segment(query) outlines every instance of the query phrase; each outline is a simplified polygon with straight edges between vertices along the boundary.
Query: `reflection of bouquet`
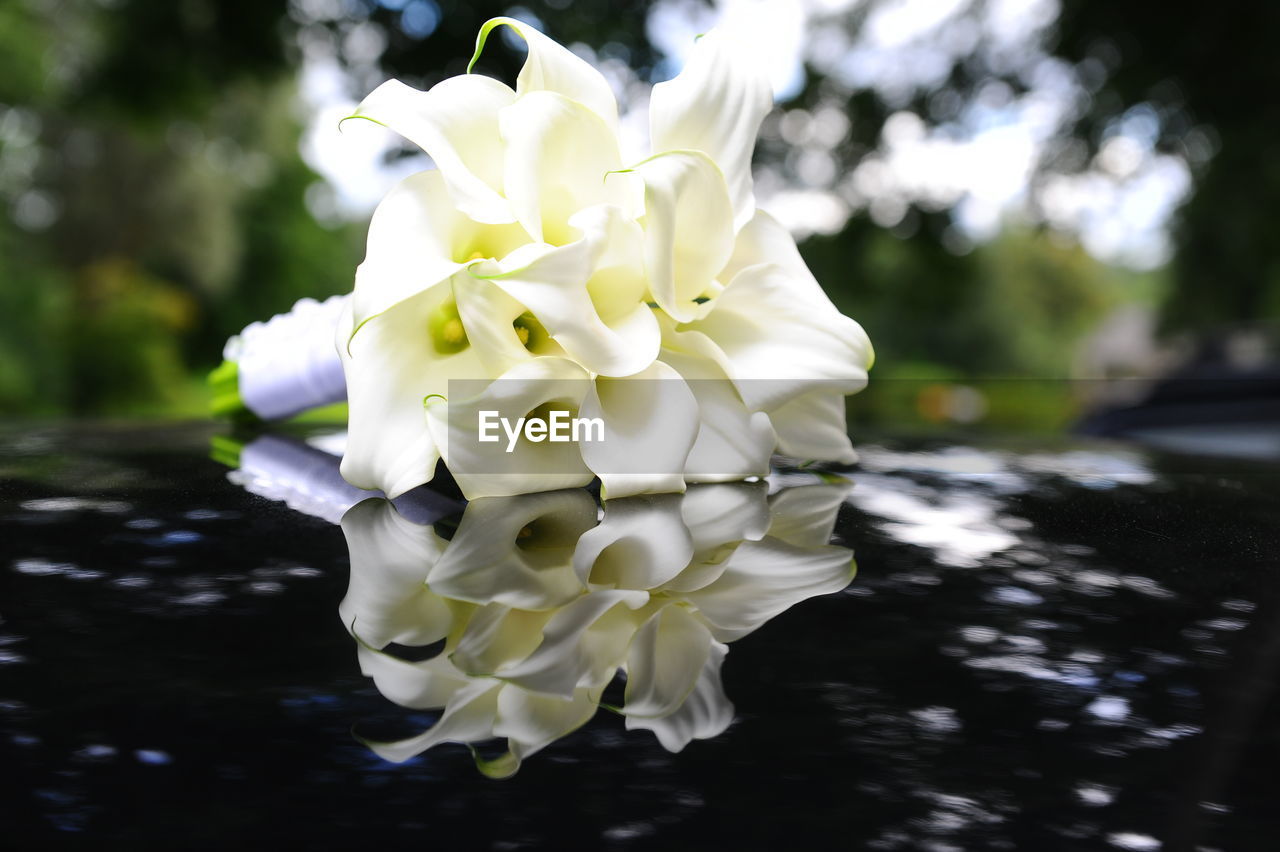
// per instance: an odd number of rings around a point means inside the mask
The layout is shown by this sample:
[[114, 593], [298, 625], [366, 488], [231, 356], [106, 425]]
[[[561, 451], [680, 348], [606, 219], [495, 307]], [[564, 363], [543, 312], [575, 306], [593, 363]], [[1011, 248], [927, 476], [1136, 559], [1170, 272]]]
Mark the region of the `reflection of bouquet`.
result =
[[[308, 311], [314, 323], [306, 335], [282, 321], [277, 341], [249, 333], [218, 375], [223, 409], [242, 406], [268, 420], [332, 399], [339, 369], [344, 374], [351, 436], [341, 472], [352, 484], [396, 495], [429, 480], [442, 457], [468, 497], [523, 493], [601, 480], [604, 496], [683, 491], [687, 482], [724, 481], [765, 474], [774, 449], [801, 458], [849, 461], [853, 454], [844, 427], [843, 396], [862, 388], [871, 359], [871, 346], [859, 325], [836, 310], [807, 269], [788, 233], [754, 205], [750, 164], [757, 128], [770, 106], [769, 88], [755, 66], [715, 32], [702, 38], [681, 75], [655, 87], [649, 104], [651, 155], [628, 165], [619, 153], [617, 103], [602, 74], [527, 24], [501, 17], [481, 28], [477, 57], [494, 27], [508, 26], [528, 44], [528, 56], [514, 88], [475, 73], [447, 79], [423, 93], [391, 80], [369, 96], [354, 115], [384, 124], [424, 148], [437, 166], [400, 182], [373, 214], [366, 256], [349, 297]], [[517, 458], [505, 458], [501, 447], [462, 439], [486, 409], [517, 419], [556, 410], [604, 423], [605, 441], [552, 448], [526, 429]], [[337, 347], [313, 346], [328, 335]]]
[[[440, 711], [437, 721], [421, 734], [399, 742], [368, 743], [381, 757], [400, 762], [443, 742], [477, 743], [505, 737], [508, 750], [496, 759], [476, 759], [481, 771], [502, 778], [515, 772], [525, 758], [587, 722], [601, 705], [602, 693], [621, 671], [625, 679], [624, 701], [617, 709], [630, 729], [651, 729], [665, 748], [678, 752], [693, 739], [717, 736], [732, 720], [732, 706], [721, 688], [720, 671], [729, 643], [746, 635], [799, 601], [843, 588], [853, 576], [850, 550], [826, 544], [847, 485], [802, 485], [766, 498], [764, 484], [697, 485], [685, 494], [611, 501], [597, 522], [597, 503], [581, 489], [471, 502], [450, 540], [428, 526], [409, 523], [385, 500], [368, 500], [352, 508], [341, 521], [351, 552], [351, 584], [341, 608], [342, 618], [358, 641], [361, 667], [387, 698], [406, 707]], [[443, 646], [430, 660], [412, 662], [393, 655], [387, 647], [434, 645]]]
[[[603, 507], [584, 489], [478, 499], [465, 505], [422, 487], [389, 502], [343, 482], [330, 440], [300, 441], [266, 435], [241, 446], [221, 438], [214, 454], [236, 468], [228, 476], [246, 489], [309, 514], [341, 523], [350, 550], [351, 578], [339, 615], [357, 642], [360, 666], [389, 700], [409, 708], [440, 712], [435, 723], [415, 738], [368, 745], [388, 760], [403, 761], [443, 742], [477, 743], [506, 738], [506, 753], [476, 763], [488, 775], [514, 774], [522, 760], [590, 720], [601, 705], [625, 716], [627, 729], [649, 729], [671, 752], [724, 731], [734, 714], [719, 680], [728, 645], [811, 596], [840, 591], [855, 571], [850, 549], [827, 544], [850, 483], [812, 481], [769, 493], [766, 483], [698, 484], [683, 494], [612, 499]], [[603, 702], [604, 692], [620, 676], [626, 681], [619, 707]], [[412, 660], [397, 655], [404, 647], [413, 648]]]

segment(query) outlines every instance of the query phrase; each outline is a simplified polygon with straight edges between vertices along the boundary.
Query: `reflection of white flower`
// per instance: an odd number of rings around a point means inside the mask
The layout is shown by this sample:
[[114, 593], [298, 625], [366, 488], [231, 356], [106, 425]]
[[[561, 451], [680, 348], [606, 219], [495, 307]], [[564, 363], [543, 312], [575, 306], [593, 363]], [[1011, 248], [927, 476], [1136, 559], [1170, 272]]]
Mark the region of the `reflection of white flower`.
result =
[[[380, 205], [370, 226], [368, 251], [338, 333], [350, 404], [350, 441], [342, 472], [352, 483], [396, 495], [431, 478], [441, 454], [469, 498], [577, 485], [599, 475], [606, 497], [684, 490], [686, 481], [715, 481], [764, 474], [774, 448], [809, 458], [848, 460], [852, 453], [844, 428], [842, 395], [861, 389], [872, 354], [863, 329], [836, 310], [804, 265], [789, 234], [754, 206], [750, 162], [759, 123], [771, 105], [767, 80], [715, 32], [701, 39], [683, 73], [654, 89], [649, 111], [653, 155], [630, 167], [620, 159], [615, 98], [601, 73], [524, 22], [499, 17], [481, 28], [477, 56], [494, 27], [510, 26], [529, 46], [515, 89], [473, 73], [448, 79], [424, 93], [392, 80], [371, 93], [355, 114], [388, 126], [425, 149], [438, 168], [406, 178]], [[467, 400], [449, 398], [449, 381], [506, 379], [531, 383], [525, 395], [502, 392], [518, 417], [547, 402], [546, 386], [562, 387], [560, 399], [603, 420], [625, 439], [573, 449], [569, 459], [533, 454], [517, 475], [472, 477], [462, 441], [449, 441], [450, 407], [488, 405], [490, 394]], [[658, 433], [664, 437], [660, 460], [639, 436]]]
[[[387, 698], [406, 707], [439, 710], [439, 720], [420, 735], [399, 742], [370, 744], [379, 755], [403, 761], [442, 742], [474, 743], [505, 737], [507, 754], [478, 764], [488, 774], [506, 776], [518, 770], [521, 760], [587, 722], [595, 713], [605, 688], [621, 670], [627, 676], [622, 708], [627, 728], [652, 730], [667, 750], [679, 751], [694, 739], [716, 736], [732, 721], [732, 709], [719, 680], [728, 645], [804, 599], [844, 588], [853, 574], [850, 551], [826, 543], [847, 485], [818, 485], [789, 489], [766, 499], [763, 484], [699, 485], [684, 494], [610, 501], [598, 521], [595, 501], [585, 492], [576, 490], [472, 501], [450, 539], [403, 519], [389, 502], [371, 499], [352, 508], [341, 522], [351, 551], [351, 584], [340, 610], [344, 622], [358, 639], [361, 667]], [[380, 650], [392, 643], [421, 646], [444, 640], [441, 652], [424, 662], [409, 662]]]

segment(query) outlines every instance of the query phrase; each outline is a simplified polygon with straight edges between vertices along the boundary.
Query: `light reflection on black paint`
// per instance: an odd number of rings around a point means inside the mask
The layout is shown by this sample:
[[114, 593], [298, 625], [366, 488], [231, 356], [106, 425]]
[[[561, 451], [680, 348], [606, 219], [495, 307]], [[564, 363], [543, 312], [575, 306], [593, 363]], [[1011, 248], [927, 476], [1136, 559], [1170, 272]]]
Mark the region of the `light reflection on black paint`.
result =
[[[1273, 468], [1099, 449], [1015, 452], [1003, 447], [864, 445], [854, 489], [839, 512], [833, 541], [858, 551], [860, 578], [842, 594], [813, 598], [733, 645], [722, 673], [738, 714], [727, 732], [673, 755], [603, 715], [538, 755], [508, 782], [479, 777], [465, 749], [441, 749], [400, 766], [381, 760], [349, 736], [350, 724], [427, 725], [435, 718], [390, 705], [353, 665], [351, 640], [333, 614], [347, 586], [347, 549], [339, 528], [246, 493], [204, 457], [205, 430], [114, 430], [17, 434], [0, 443], [0, 517], [6, 532], [0, 572], [0, 750], [7, 835], [28, 848], [63, 831], [155, 845], [187, 837], [214, 845], [287, 832], [291, 843], [371, 842], [408, 836], [436, 843], [629, 849], [842, 844], [858, 848], [1252, 848], [1275, 831], [1280, 729], [1274, 685], [1280, 660], [1280, 622], [1274, 582], [1280, 509]], [[780, 474], [779, 482], [815, 482], [812, 472]]]

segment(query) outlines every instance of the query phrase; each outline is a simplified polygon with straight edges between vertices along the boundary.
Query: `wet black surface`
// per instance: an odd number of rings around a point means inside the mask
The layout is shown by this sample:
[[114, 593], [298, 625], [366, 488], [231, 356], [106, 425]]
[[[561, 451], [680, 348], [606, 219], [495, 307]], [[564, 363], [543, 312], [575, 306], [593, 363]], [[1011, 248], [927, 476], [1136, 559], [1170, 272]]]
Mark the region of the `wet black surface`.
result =
[[[421, 729], [433, 717], [389, 703], [360, 671], [355, 644], [338, 615], [351, 564], [341, 528], [246, 491], [207, 455], [213, 427], [5, 428], [0, 436], [0, 786], [0, 813], [8, 849], [131, 844], [137, 848], [405, 846], [464, 848], [1272, 849], [1280, 824], [1280, 698], [1280, 469], [1265, 464], [1154, 455], [1103, 446], [1037, 448], [866, 441], [833, 539], [857, 552], [859, 575], [845, 591], [805, 600], [730, 646], [722, 681], [737, 711], [727, 732], [672, 754], [607, 711], [537, 754], [507, 781], [482, 776], [465, 747], [445, 744], [401, 765], [377, 758], [352, 732]], [[778, 482], [815, 482], [815, 474], [795, 472]]]

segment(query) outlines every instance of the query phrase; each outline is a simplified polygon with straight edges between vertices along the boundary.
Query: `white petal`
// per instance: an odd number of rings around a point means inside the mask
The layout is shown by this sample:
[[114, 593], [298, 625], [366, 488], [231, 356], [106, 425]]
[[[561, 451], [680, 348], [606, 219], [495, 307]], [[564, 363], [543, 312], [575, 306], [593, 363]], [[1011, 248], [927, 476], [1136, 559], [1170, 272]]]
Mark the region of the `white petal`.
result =
[[651, 497], [611, 500], [606, 504], [603, 519], [599, 525], [582, 535], [573, 558], [574, 569], [580, 581], [593, 587], [647, 590], [660, 586], [681, 572], [689, 563], [693, 555], [693, 544], [680, 512], [680, 498], [676, 495], [656, 495]]
[[[647, 304], [638, 303], [630, 310], [594, 328], [590, 321], [566, 327], [556, 337], [566, 350], [591, 372], [607, 377], [621, 377], [640, 372], [648, 367], [656, 357], [660, 342], [660, 331], [652, 310]], [[599, 281], [608, 286], [622, 277], [631, 278], [631, 271], [615, 269], [593, 276], [592, 283]]]
[[850, 464], [858, 460], [847, 432], [846, 415], [846, 401], [843, 393], [818, 391], [797, 397], [770, 411], [769, 415], [778, 437], [778, 448], [781, 453], [803, 461], [818, 460]]
[[751, 161], [760, 124], [773, 105], [770, 85], [760, 62], [737, 52], [719, 33], [711, 32], [700, 38], [682, 72], [675, 79], [654, 86], [650, 104], [650, 131], [654, 153], [678, 149], [700, 150], [711, 157], [724, 173], [739, 226], [749, 218], [755, 205], [752, 190]]
[[480, 442], [482, 412], [495, 412], [491, 418], [505, 418], [513, 428], [534, 409], [544, 405], [557, 411], [575, 412], [580, 409], [591, 384], [583, 368], [563, 358], [541, 357], [522, 362], [491, 382], [453, 382], [446, 392], [456, 394], [446, 402], [433, 401], [427, 408], [427, 422], [454, 479], [467, 499], [491, 496], [502, 496], [585, 486], [593, 476], [585, 464], [578, 444], [572, 442], [532, 441], [520, 436], [512, 447], [501, 427], [496, 442]]
[[[738, 234], [733, 255], [721, 276], [730, 283], [745, 269], [763, 264], [771, 264], [784, 270], [788, 278], [787, 295], [807, 307], [818, 317], [829, 317], [837, 310], [802, 258], [793, 236], [779, 223], [763, 210], [757, 210], [751, 220]], [[778, 434], [782, 452], [806, 459], [853, 461], [852, 449], [845, 434], [843, 398], [848, 391], [836, 387], [814, 395], [820, 398], [797, 404], [782, 412], [771, 409], [770, 414]], [[874, 350], [864, 331], [858, 326], [851, 341], [866, 369], [870, 369], [874, 361]]]
[[[784, 270], [789, 279], [788, 295], [807, 305], [819, 315], [827, 315], [837, 310], [806, 264], [791, 233], [763, 210], [756, 210], [751, 220], [739, 231], [731, 259], [721, 274], [723, 280], [730, 282], [741, 272], [749, 267], [770, 263]], [[866, 362], [866, 369], [870, 369], [874, 361], [874, 352], [869, 340], [859, 326], [859, 348], [865, 350], [862, 356]]]
[[453, 287], [459, 316], [466, 331], [467, 339], [489, 376], [498, 376], [539, 354], [564, 356], [563, 349], [552, 341], [547, 341], [535, 351], [526, 345], [518, 335], [515, 322], [527, 312], [526, 307], [493, 282], [473, 274], [483, 264], [477, 264], [453, 278]]
[[380, 694], [397, 705], [414, 709], [438, 709], [449, 703], [457, 693], [472, 686], [474, 681], [455, 668], [445, 656], [441, 655], [422, 662], [412, 663], [362, 644], [358, 649], [358, 660], [362, 674], [372, 679]]
[[[646, 287], [640, 260], [642, 233], [635, 223], [623, 217], [617, 207], [601, 206], [582, 211], [571, 220], [584, 237], [568, 245], [547, 251], [518, 266], [508, 263], [496, 264], [499, 271], [486, 277], [527, 308], [568, 355], [590, 372], [608, 376], [625, 376], [641, 371], [656, 358], [661, 334], [652, 310], [642, 301]], [[516, 254], [529, 257], [529, 251]], [[472, 271], [481, 274], [483, 266]]]
[[702, 588], [715, 581], [726, 568], [728, 559], [743, 540], [757, 540], [763, 536], [769, 525], [768, 505], [766, 500], [767, 486], [763, 481], [754, 483], [708, 484], [692, 486], [684, 496], [681, 509], [685, 523], [693, 538], [695, 552], [689, 566], [678, 576], [664, 584], [661, 590], [670, 593], [683, 593]]
[[761, 539], [770, 526], [769, 506], [766, 500], [767, 486], [762, 482], [753, 483], [711, 484], [692, 487], [686, 492], [682, 505], [682, 516], [693, 537], [695, 550], [700, 553], [719, 547], [722, 543]]
[[542, 632], [549, 620], [559, 610], [533, 611], [515, 609], [499, 603], [492, 603], [476, 611], [469, 620], [450, 655], [450, 659], [459, 670], [473, 676], [491, 676], [504, 667], [510, 667], [527, 658], [542, 642]]
[[454, 609], [425, 585], [426, 577], [439, 558], [444, 543], [430, 528], [405, 521], [389, 501], [373, 499], [357, 504], [344, 515], [341, 525], [350, 551], [350, 576], [348, 590], [338, 610], [344, 625], [365, 643], [377, 649], [393, 642], [413, 646], [427, 645], [447, 636], [454, 624]]
[[617, 104], [611, 88], [601, 73], [587, 62], [528, 24], [508, 17], [499, 17], [486, 21], [478, 33], [476, 49], [469, 66], [474, 66], [491, 31], [499, 25], [510, 26], [528, 45], [528, 56], [518, 76], [516, 91], [519, 95], [540, 91], [555, 92], [583, 105], [597, 114], [612, 129], [617, 124]]
[[521, 662], [497, 672], [498, 676], [527, 689], [569, 698], [580, 687], [604, 687], [623, 663], [628, 645], [636, 630], [647, 616], [637, 610], [649, 600], [646, 592], [622, 590], [600, 590], [581, 597], [557, 611], [544, 628], [543, 641], [534, 652]]
[[458, 529], [428, 579], [434, 592], [452, 598], [482, 604], [494, 602], [529, 610], [541, 610], [563, 605], [587, 590], [574, 573], [573, 558], [581, 536], [597, 524], [597, 505], [590, 495], [580, 489], [510, 497], [481, 498], [468, 504]]
[[735, 386], [715, 359], [664, 348], [661, 358], [685, 379], [697, 402], [699, 415], [699, 428], [697, 439], [685, 465], [685, 482], [718, 482], [739, 480], [749, 476], [768, 475], [771, 456], [777, 440], [768, 416], [762, 412], [749, 410]]
[[727, 646], [718, 642], [713, 642], [702, 671], [693, 690], [674, 712], [658, 718], [627, 716], [625, 725], [628, 730], [645, 729], [653, 731], [665, 749], [673, 753], [679, 752], [694, 739], [707, 739], [717, 736], [729, 726], [733, 718], [733, 705], [724, 693], [720, 673], [723, 661], [728, 651]]
[[492, 730], [497, 711], [497, 700], [501, 684], [490, 680], [479, 680], [459, 691], [450, 702], [440, 719], [431, 727], [417, 736], [395, 742], [385, 743], [368, 742], [369, 747], [382, 758], [392, 762], [403, 762], [442, 742], [472, 743], [492, 738]]
[[466, 75], [446, 79], [424, 93], [395, 80], [385, 82], [360, 104], [353, 117], [366, 118], [388, 127], [421, 147], [435, 162], [459, 208], [478, 222], [501, 223], [514, 221], [510, 206], [502, 195], [504, 163], [498, 125], [498, 112], [515, 101], [515, 92], [499, 81], [480, 75]]
[[712, 641], [711, 632], [687, 608], [670, 604], [650, 618], [636, 634], [628, 654], [627, 679], [623, 712], [628, 716], [661, 717], [675, 712], [693, 690], [708, 658]]
[[569, 701], [557, 696], [545, 696], [525, 691], [513, 685], [507, 685], [499, 695], [499, 711], [494, 730], [496, 735], [508, 737], [508, 751], [496, 758], [482, 758], [476, 755], [476, 767], [488, 777], [498, 779], [509, 778], [518, 771], [524, 759], [583, 725], [593, 717], [599, 705], [599, 696], [595, 690], [579, 689]]
[[429, 316], [450, 294], [449, 284], [444, 283], [402, 302], [372, 319], [352, 338], [353, 323], [349, 313], [339, 327], [338, 340], [347, 384], [349, 404], [348, 441], [341, 468], [342, 476], [358, 488], [381, 489], [391, 498], [431, 479], [440, 453], [428, 429], [422, 401], [429, 395], [446, 393], [449, 375], [470, 376], [480, 369], [471, 347], [455, 355], [440, 355], [434, 349], [426, 332]]
[[748, 267], [770, 262], [783, 268], [794, 277], [793, 291], [798, 298], [829, 301], [804, 261], [793, 236], [775, 219], [763, 210], [756, 210], [748, 223], [738, 231], [732, 255], [721, 275], [726, 282]]
[[581, 443], [582, 458], [600, 479], [602, 498], [611, 499], [645, 493], [684, 491], [683, 468], [697, 436], [698, 424], [697, 402], [686, 384], [673, 369], [658, 360], [640, 373], [624, 378], [597, 377], [582, 404], [581, 417], [600, 418], [604, 424], [604, 440]]
[[774, 617], [800, 602], [814, 596], [839, 591], [848, 585], [854, 573], [851, 551], [840, 546], [799, 547], [769, 537], [757, 542], [745, 542], [735, 550], [724, 573], [713, 584], [685, 595], [709, 623], [716, 638], [721, 641], [730, 642], [749, 634]]
[[778, 491], [769, 500], [769, 511], [771, 519], [768, 533], [770, 537], [802, 547], [820, 547], [830, 544], [838, 511], [853, 486], [852, 482], [795, 486]]
[[695, 300], [701, 297], [713, 297], [721, 288], [715, 279], [731, 256], [733, 245], [733, 212], [724, 178], [719, 169], [705, 154], [695, 151], [676, 151], [657, 154], [632, 169], [644, 182], [645, 216], [645, 262], [653, 298], [666, 313], [679, 322], [688, 322], [706, 311]]
[[749, 409], [769, 411], [798, 396], [820, 390], [829, 393], [853, 393], [865, 386], [871, 359], [870, 344], [862, 327], [829, 304], [796, 297], [796, 277], [775, 264], [760, 264], [740, 271], [715, 302], [714, 309], [703, 319], [689, 325], [690, 330], [703, 333], [724, 352], [724, 363]]
[[505, 146], [505, 192], [519, 221], [535, 240], [562, 245], [577, 239], [577, 231], [568, 223], [573, 215], [584, 208], [606, 202], [625, 204], [627, 185], [605, 179], [607, 174], [622, 167], [615, 133], [605, 121], [580, 103], [548, 90], [524, 95], [500, 114], [500, 127]]
[[[370, 223], [366, 259], [357, 270], [353, 314], [356, 326], [396, 304], [448, 279], [463, 266], [452, 254], [452, 235], [459, 217], [448, 194], [440, 172], [432, 170], [414, 174], [396, 184], [377, 206]], [[346, 347], [347, 340], [340, 340], [341, 347]]]
[[440, 170], [430, 170], [414, 174], [398, 183], [379, 204], [370, 223], [366, 256], [357, 273], [353, 298], [356, 328], [368, 319], [454, 275], [475, 257], [502, 257], [529, 240], [520, 225], [482, 225], [458, 213]]
[[586, 723], [595, 715], [599, 702], [593, 691], [584, 689], [576, 690], [571, 699], [537, 694], [512, 685], [506, 685], [499, 694], [497, 719], [494, 728], [494, 734], [519, 743], [521, 756], [526, 757], [542, 749]]

